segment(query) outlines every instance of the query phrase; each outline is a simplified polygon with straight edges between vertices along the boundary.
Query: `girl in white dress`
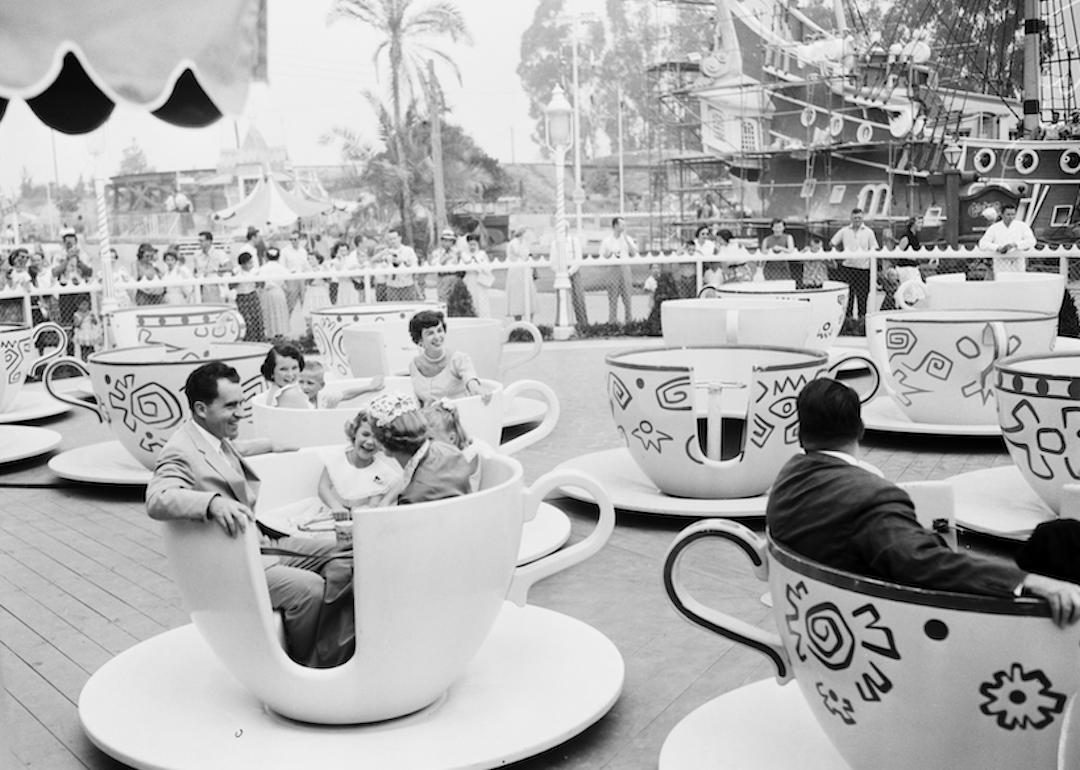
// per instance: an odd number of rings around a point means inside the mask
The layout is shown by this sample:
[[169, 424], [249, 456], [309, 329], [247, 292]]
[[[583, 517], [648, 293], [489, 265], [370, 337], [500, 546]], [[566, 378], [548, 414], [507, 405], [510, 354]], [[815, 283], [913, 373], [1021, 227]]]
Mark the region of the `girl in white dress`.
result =
[[[309, 279], [303, 301], [302, 310], [306, 323], [310, 324], [311, 312], [332, 306], [329, 287], [330, 277]], [[308, 252], [309, 271], [328, 270], [329, 264], [316, 252]]]
[[490, 268], [490, 260], [486, 252], [481, 249], [479, 235], [471, 232], [467, 237], [467, 248], [461, 258], [461, 264], [483, 266], [478, 270], [474, 269], [466, 272], [465, 283], [472, 297], [477, 317], [484, 318], [492, 316], [489, 292], [494, 283], [494, 275]]
[[373, 421], [366, 411], [361, 411], [345, 424], [345, 433], [350, 443], [344, 450], [339, 446], [326, 448], [320, 453], [325, 465], [318, 487], [319, 498], [332, 512], [375, 505], [394, 487], [401, 482], [402, 471], [398, 464], [379, 451], [373, 433]]

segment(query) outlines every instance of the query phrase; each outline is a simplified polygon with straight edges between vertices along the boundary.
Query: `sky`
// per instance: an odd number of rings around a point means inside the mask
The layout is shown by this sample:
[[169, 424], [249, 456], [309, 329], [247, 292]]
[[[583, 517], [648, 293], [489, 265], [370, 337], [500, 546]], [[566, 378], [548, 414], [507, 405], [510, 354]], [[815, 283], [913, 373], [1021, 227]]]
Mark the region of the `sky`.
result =
[[[336, 164], [340, 159], [338, 148], [319, 145], [319, 137], [334, 125], [351, 127], [376, 143], [375, 124], [361, 94], [365, 88], [385, 89], [370, 56], [379, 39], [357, 22], [341, 20], [328, 27], [326, 20], [333, 0], [268, 0], [268, 48], [269, 86], [255, 85], [244, 114], [235, 121], [227, 118], [205, 129], [177, 129], [139, 110], [119, 105], [110, 120], [91, 139], [62, 135], [43, 126], [22, 102], [13, 101], [0, 125], [0, 193], [10, 194], [19, 185], [24, 167], [36, 182], [55, 181], [70, 185], [82, 174], [87, 180], [95, 174], [91, 146], [104, 145], [101, 163], [105, 174], [116, 174], [123, 149], [135, 140], [144, 151], [151, 167], [159, 171], [215, 167], [220, 150], [233, 148], [238, 128], [241, 138], [253, 122], [272, 145], [285, 144], [294, 165]], [[484, 150], [501, 161], [536, 161], [541, 157], [530, 138], [534, 126], [528, 116], [528, 101], [517, 75], [522, 34], [531, 22], [539, 0], [454, 0], [464, 15], [475, 44], [445, 48], [457, 60], [462, 76], [461, 86], [451, 75], [441, 73], [452, 121], [464, 126]], [[599, 5], [599, 0], [574, 0], [574, 8]]]

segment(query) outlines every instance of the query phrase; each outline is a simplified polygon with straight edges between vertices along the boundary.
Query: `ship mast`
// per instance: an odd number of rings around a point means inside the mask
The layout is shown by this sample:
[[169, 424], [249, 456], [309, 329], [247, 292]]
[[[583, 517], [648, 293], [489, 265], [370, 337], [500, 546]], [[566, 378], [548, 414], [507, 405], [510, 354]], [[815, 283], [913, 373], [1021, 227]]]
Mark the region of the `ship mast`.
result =
[[1039, 10], [1039, 0], [1024, 0], [1024, 65], [1023, 88], [1023, 137], [1028, 138], [1037, 138], [1041, 123], [1039, 84], [1041, 70], [1039, 52], [1043, 23]]
[[842, 37], [847, 28], [845, 14], [843, 4], [843, 0], [833, 0], [833, 7], [836, 20], [836, 27], [837, 35]]

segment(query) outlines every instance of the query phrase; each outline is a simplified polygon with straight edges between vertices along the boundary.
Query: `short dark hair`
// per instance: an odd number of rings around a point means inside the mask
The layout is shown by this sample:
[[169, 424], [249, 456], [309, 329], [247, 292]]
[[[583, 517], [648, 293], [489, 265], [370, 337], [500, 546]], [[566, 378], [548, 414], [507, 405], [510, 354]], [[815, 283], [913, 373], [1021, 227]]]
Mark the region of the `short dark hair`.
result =
[[859, 214], [863, 214], [864, 212], [862, 208], [856, 207], [851, 210], [851, 215]]
[[221, 361], [212, 361], [200, 366], [190, 373], [185, 384], [185, 391], [189, 407], [193, 412], [196, 402], [210, 404], [218, 397], [219, 391], [218, 384], [219, 380], [224, 379], [234, 383], [240, 383], [240, 376], [235, 368]]
[[1008, 203], [1002, 206], [1002, 213], [1009, 210], [1017, 211], [1018, 207], [1014, 204]]
[[466, 237], [466, 242], [473, 242], [480, 243], [481, 238], [479, 234], [475, 232], [470, 232]]
[[809, 236], [809, 243], [824, 243], [824, 238], [821, 234], [815, 233], [811, 233]]
[[716, 235], [718, 238], [722, 238], [726, 242], [730, 242], [735, 238], [731, 230], [725, 228], [717, 230]]
[[708, 234], [710, 230], [709, 225], [703, 224], [698, 227], [694, 232], [695, 239], [704, 232]]
[[851, 388], [831, 378], [818, 378], [807, 384], [797, 398], [797, 411], [799, 420], [800, 442], [806, 450], [836, 449], [862, 438], [864, 427], [860, 412], [861, 408], [859, 397]]
[[429, 310], [423, 310], [416, 313], [409, 321], [409, 330], [410, 336], [414, 343], [419, 344], [422, 338], [422, 333], [424, 329], [437, 327], [441, 324], [446, 329], [446, 320], [444, 315], [441, 311]]
[[209, 231], [200, 231], [198, 234], [199, 238], [213, 242], [213, 234]]
[[781, 218], [777, 217], [772, 219], [769, 227], [773, 226], [778, 223], [783, 224], [785, 224], [785, 220]]
[[20, 258], [28, 258], [29, 254], [28, 250], [19, 246], [11, 252], [8, 257], [8, 263], [10, 266], [14, 266], [16, 261]]
[[611, 227], [615, 227], [619, 223], [624, 221], [624, 218], [620, 216], [612, 217], [611, 223]]
[[268, 352], [263, 362], [260, 367], [260, 371], [264, 378], [268, 381], [272, 380], [278, 357], [288, 357], [297, 360], [299, 365], [299, 369], [303, 371], [305, 364], [304, 358], [300, 350], [294, 345], [287, 343], [276, 343]]
[[238, 265], [242, 266], [252, 261], [252, 254], [247, 251], [243, 251], [238, 255], [237, 259]]

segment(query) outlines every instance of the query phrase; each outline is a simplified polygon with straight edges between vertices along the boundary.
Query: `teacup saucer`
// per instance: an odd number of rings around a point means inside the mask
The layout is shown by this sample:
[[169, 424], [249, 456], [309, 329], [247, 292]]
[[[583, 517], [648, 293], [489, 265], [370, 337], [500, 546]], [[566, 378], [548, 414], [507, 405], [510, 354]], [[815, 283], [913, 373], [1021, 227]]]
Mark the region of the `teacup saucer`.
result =
[[[577, 470], [594, 476], [607, 491], [616, 509], [624, 511], [685, 518], [747, 518], [764, 516], [767, 497], [763, 495], [750, 498], [720, 499], [703, 499], [674, 497], [662, 493], [639, 468], [625, 447], [589, 453], [564, 462], [557, 468]], [[593, 502], [593, 498], [585, 490], [573, 487], [563, 487], [560, 491], [569, 497], [587, 502]]]
[[[534, 561], [559, 549], [567, 542], [571, 533], [571, 523], [567, 515], [554, 505], [545, 502], [538, 505], [536, 517], [524, 524], [517, 563], [521, 565]], [[318, 505], [316, 498], [309, 498], [293, 503], [259, 512], [259, 520], [278, 531], [292, 535], [334, 538], [333, 521], [321, 521], [311, 524], [312, 507]]]
[[153, 474], [126, 451], [118, 439], [89, 445], [66, 451], [52, 458], [49, 462], [49, 467], [56, 475], [69, 480], [92, 484], [127, 485], [146, 485]]
[[62, 436], [55, 431], [42, 428], [12, 425], [0, 427], [0, 465], [15, 462], [44, 454], [56, 448], [62, 442]]
[[0, 412], [0, 424], [8, 424], [41, 419], [54, 416], [68, 411], [71, 407], [67, 404], [52, 397], [44, 391], [36, 391], [25, 387], [17, 396], [8, 411]]
[[294, 722], [271, 713], [227, 672], [192, 625], [174, 629], [132, 647], [102, 666], [85, 685], [79, 697], [80, 720], [90, 740], [107, 754], [135, 767], [165, 770], [202, 770], [209, 767], [283, 770], [304, 767], [368, 767], [383, 770], [414, 770], [501, 767], [559, 745], [597, 721], [611, 708], [623, 688], [624, 664], [618, 649], [603, 634], [583, 622], [540, 607], [505, 605], [490, 635], [464, 673], [440, 701], [411, 716], [370, 725], [324, 726]]
[[659, 770], [696, 770], [703, 767], [718, 770], [848, 770], [848, 766], [818, 725], [797, 684], [779, 685], [772, 678], [750, 684], [717, 697], [692, 712], [676, 725], [664, 742], [659, 757]]
[[1015, 464], [959, 474], [948, 479], [954, 489], [956, 525], [971, 531], [1012, 540], [1026, 540], [1039, 523], [1057, 518], [1053, 512], [1029, 486]]
[[516, 396], [504, 412], [502, 424], [503, 428], [514, 427], [525, 425], [541, 421], [547, 413], [549, 407], [545, 401], [524, 396]]
[[892, 433], [948, 436], [987, 437], [999, 436], [1001, 432], [998, 423], [983, 425], [951, 425], [932, 423], [916, 423], [906, 416], [888, 395], [883, 394], [874, 399], [862, 409], [862, 419], [867, 430]]

